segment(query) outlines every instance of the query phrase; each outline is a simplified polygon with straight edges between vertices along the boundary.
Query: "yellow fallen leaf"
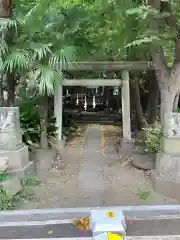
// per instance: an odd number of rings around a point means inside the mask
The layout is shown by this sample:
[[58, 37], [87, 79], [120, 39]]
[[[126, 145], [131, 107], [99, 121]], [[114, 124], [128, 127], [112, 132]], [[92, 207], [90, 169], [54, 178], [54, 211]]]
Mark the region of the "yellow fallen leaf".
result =
[[50, 231], [48, 231], [48, 235], [50, 235], [54, 232], [52, 230]]
[[108, 240], [123, 240], [123, 237], [119, 235], [111, 233], [112, 232], [108, 232]]
[[115, 217], [115, 213], [110, 211], [110, 212], [107, 213], [108, 217], [110, 218], [114, 218]]

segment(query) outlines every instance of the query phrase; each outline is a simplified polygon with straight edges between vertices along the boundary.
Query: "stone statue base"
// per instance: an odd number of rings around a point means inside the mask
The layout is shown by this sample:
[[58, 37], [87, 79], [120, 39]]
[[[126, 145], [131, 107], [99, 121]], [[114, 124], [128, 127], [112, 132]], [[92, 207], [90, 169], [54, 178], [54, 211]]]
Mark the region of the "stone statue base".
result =
[[178, 154], [176, 155], [180, 156], [180, 136], [176, 136], [170, 137], [171, 136], [166, 137], [168, 136], [163, 136], [161, 140], [161, 143], [160, 148], [163, 149], [163, 152], [169, 154]]
[[8, 169], [7, 171], [9, 174], [18, 175], [21, 177], [28, 173], [29, 172], [32, 176], [34, 167], [33, 166], [33, 162], [29, 162], [29, 156], [28, 147], [22, 144], [20, 148], [13, 150], [0, 150], [0, 160], [6, 158], [8, 161]]
[[7, 173], [11, 176], [17, 176], [21, 179], [29, 175], [30, 176], [34, 176], [35, 174], [35, 169], [34, 164], [33, 162], [29, 162], [26, 166], [19, 168], [8, 168]]
[[25, 176], [29, 174], [30, 175], [34, 174], [34, 166], [33, 162], [29, 162], [29, 156], [28, 147], [22, 143], [22, 135], [20, 126], [19, 113], [19, 107], [0, 107], [0, 167], [1, 173], [6, 172], [9, 174], [9, 179], [2, 181], [1, 185], [4, 187], [9, 197], [12, 197], [22, 189], [21, 183], [21, 179]]
[[22, 187], [20, 179], [18, 176], [13, 176], [15, 177], [10, 176], [10, 178], [1, 182], [1, 184], [4, 188], [6, 192], [6, 193], [11, 200], [17, 193], [18, 193], [22, 191]]
[[176, 154], [170, 153], [172, 154], [167, 154], [161, 152], [157, 154], [156, 159], [156, 170], [152, 171], [152, 180], [153, 186], [156, 192], [163, 194], [168, 197], [180, 199], [179, 188], [180, 190], [180, 154], [179, 152], [179, 156]]
[[22, 143], [22, 137], [20, 133], [12, 132], [4, 132], [2, 133], [1, 131], [0, 136], [0, 150], [11, 149], [16, 149], [20, 147], [21, 147]]
[[169, 179], [165, 178], [167, 177], [162, 177], [157, 174], [156, 170], [153, 170], [151, 175], [153, 187], [156, 192], [164, 195], [171, 198], [176, 198], [174, 199], [180, 200], [180, 196], [179, 192], [180, 186], [180, 182]]

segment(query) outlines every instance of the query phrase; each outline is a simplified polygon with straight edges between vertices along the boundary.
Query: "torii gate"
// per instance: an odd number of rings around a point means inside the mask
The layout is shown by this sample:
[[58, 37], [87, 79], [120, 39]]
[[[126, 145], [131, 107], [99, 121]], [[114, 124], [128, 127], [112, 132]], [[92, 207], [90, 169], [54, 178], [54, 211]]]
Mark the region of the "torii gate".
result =
[[117, 86], [122, 88], [121, 94], [122, 108], [123, 132], [122, 140], [125, 142], [131, 141], [131, 134], [130, 111], [130, 102], [129, 79], [130, 81], [129, 74], [129, 70], [145, 70], [153, 68], [151, 62], [138, 61], [134, 62], [106, 62], [103, 61], [99, 62], [87, 62], [77, 63], [66, 68], [63, 70], [70, 71], [85, 71], [83, 72], [92, 71], [121, 71], [121, 79], [64, 79], [63, 82], [56, 87], [54, 98], [54, 113], [56, 118], [57, 132], [57, 141], [60, 142], [62, 141], [62, 110], [63, 106], [62, 101], [62, 94], [63, 86], [85, 86], [83, 87], [90, 86], [94, 87], [105, 86], [110, 86], [117, 87]]

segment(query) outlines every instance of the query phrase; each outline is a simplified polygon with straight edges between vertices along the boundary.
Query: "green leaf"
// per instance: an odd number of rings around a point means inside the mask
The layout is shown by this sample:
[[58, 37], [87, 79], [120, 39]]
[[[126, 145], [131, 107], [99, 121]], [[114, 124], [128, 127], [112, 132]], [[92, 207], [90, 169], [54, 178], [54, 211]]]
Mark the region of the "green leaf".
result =
[[46, 65], [39, 65], [36, 69], [32, 74], [34, 74], [34, 79], [36, 80], [36, 84], [39, 90], [39, 93], [43, 95], [46, 93], [49, 95], [53, 94], [54, 92], [55, 86], [61, 82], [63, 78], [63, 76], [62, 72], [54, 70], [50, 67]]
[[9, 30], [7, 29], [13, 28], [17, 30], [17, 21], [16, 20], [7, 18], [8, 19], [0, 19], [0, 31]]
[[39, 3], [37, 4], [29, 10], [27, 14], [26, 14], [24, 18], [24, 22], [25, 24], [28, 20], [29, 21], [30, 18], [33, 18], [34, 14], [37, 13], [38, 10], [41, 5]]
[[48, 56], [49, 53], [51, 53], [50, 46], [51, 48], [51, 44], [47, 44], [39, 43], [31, 42], [30, 45], [30, 47], [34, 54], [34, 59], [36, 59], [40, 60]]
[[4, 68], [9, 71], [12, 72], [15, 70], [28, 69], [32, 63], [32, 58], [31, 54], [27, 51], [18, 49], [16, 49], [8, 56], [7, 57], [4, 64]]
[[50, 67], [52, 67], [52, 68], [60, 71], [68, 66], [72, 65], [76, 63], [76, 52], [74, 47], [72, 46], [65, 46], [65, 47], [57, 51], [50, 57], [49, 62]]
[[9, 48], [8, 47], [8, 46], [5, 40], [3, 39], [1, 39], [0, 46], [0, 56], [1, 56], [7, 53]]

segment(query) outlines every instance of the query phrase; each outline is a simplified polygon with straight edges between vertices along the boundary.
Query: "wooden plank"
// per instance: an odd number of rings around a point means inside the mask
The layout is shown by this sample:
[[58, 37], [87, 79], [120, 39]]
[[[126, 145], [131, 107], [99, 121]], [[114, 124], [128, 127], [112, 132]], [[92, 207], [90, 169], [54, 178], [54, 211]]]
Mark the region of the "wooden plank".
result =
[[153, 67], [152, 62], [142, 61], [99, 61], [97, 62], [78, 62], [74, 64], [70, 64], [62, 69], [62, 70], [77, 71], [116, 71], [124, 69], [131, 70], [143, 70], [152, 69]]
[[120, 80], [122, 79], [64, 79], [62, 83], [64, 87], [65, 86], [78, 86], [91, 87], [108, 86], [120, 86], [122, 81]]

